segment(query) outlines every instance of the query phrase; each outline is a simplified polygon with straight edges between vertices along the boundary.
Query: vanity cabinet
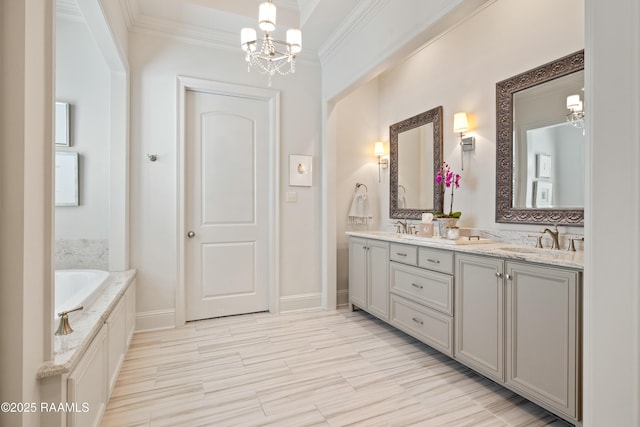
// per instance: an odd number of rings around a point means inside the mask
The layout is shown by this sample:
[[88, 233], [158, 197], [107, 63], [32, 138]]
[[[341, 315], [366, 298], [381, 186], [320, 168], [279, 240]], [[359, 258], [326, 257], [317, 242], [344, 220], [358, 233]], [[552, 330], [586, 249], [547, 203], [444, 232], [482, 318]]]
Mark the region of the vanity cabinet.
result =
[[500, 259], [471, 255], [457, 254], [455, 275], [456, 279], [455, 292], [455, 353], [457, 359], [482, 374], [499, 382], [503, 382], [505, 378], [504, 365], [504, 282], [503, 278], [504, 262]]
[[506, 381], [508, 386], [522, 395], [575, 419], [580, 419], [580, 392], [581, 388], [580, 373], [581, 318], [580, 307], [580, 271], [513, 262], [507, 262], [505, 271], [506, 287], [506, 352], [507, 356]]
[[351, 305], [361, 308], [385, 321], [389, 321], [389, 243], [382, 241], [352, 237], [349, 246], [349, 300]]
[[579, 287], [580, 275], [579, 271], [474, 255], [458, 254], [456, 258], [455, 313], [455, 358], [486, 376], [504, 384], [520, 394], [571, 419], [580, 419], [579, 399], [580, 395], [580, 330]]
[[[453, 290], [453, 252], [405, 245], [391, 244], [390, 279], [390, 324], [448, 355], [453, 356]], [[397, 258], [393, 261], [395, 253]]]

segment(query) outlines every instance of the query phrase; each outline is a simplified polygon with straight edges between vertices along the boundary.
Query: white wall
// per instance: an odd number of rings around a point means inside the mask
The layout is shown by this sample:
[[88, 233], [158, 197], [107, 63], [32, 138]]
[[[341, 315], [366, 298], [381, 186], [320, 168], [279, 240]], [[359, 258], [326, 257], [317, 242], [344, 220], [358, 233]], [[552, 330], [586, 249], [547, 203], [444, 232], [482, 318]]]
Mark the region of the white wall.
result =
[[[332, 117], [337, 123], [336, 136], [327, 143], [336, 145], [337, 255], [337, 294], [343, 303], [348, 275], [348, 241], [344, 234], [347, 230], [345, 210], [350, 202], [355, 181], [365, 182], [369, 187], [376, 215], [374, 229], [392, 230], [393, 220], [389, 218], [389, 169], [383, 170], [382, 184], [378, 184], [376, 158], [371, 154], [375, 140], [386, 141], [388, 146], [390, 125], [440, 105], [443, 109], [444, 158], [456, 172], [462, 173], [461, 187], [455, 193], [454, 210], [463, 212], [460, 226], [528, 230], [531, 226], [495, 224], [495, 83], [511, 76], [584, 48], [584, 16], [582, 0], [556, 1], [521, 0], [516, 3], [502, 0], [495, 2], [376, 78], [356, 89], [348, 89], [332, 111]], [[476, 151], [465, 154], [465, 171], [460, 171], [459, 135], [452, 132], [454, 112], [468, 111], [473, 128], [467, 134], [476, 136]], [[574, 228], [570, 232], [581, 234], [582, 228]], [[448, 191], [445, 197], [445, 207], [450, 201]], [[540, 30], [543, 22], [545, 30]]]
[[[267, 78], [254, 70], [248, 73], [241, 49], [224, 49], [187, 44], [168, 38], [132, 32], [129, 41], [131, 76], [131, 259], [132, 267], [138, 269], [138, 328], [174, 326], [177, 259], [176, 222], [177, 202], [176, 161], [177, 137], [176, 133], [177, 115], [176, 96], [178, 75], [260, 87], [267, 87]], [[320, 274], [321, 216], [320, 169], [321, 111], [319, 66], [298, 61], [295, 75], [273, 78], [273, 89], [281, 91], [280, 137], [280, 247], [280, 305], [282, 310], [307, 307], [319, 307], [321, 295]], [[288, 158], [290, 154], [314, 155], [314, 187], [288, 187]], [[285, 203], [286, 191], [296, 191], [298, 202]], [[146, 158], [149, 153], [158, 154], [158, 161], [152, 163]]]
[[[381, 187], [388, 186], [387, 172], [383, 171], [383, 181], [378, 183], [378, 173], [377, 158], [373, 154], [374, 144], [378, 139], [377, 129], [378, 125], [378, 81], [374, 80], [359, 88], [349, 96], [335, 106], [332, 113], [336, 119], [336, 163], [335, 174], [336, 186], [337, 234], [337, 304], [347, 304], [348, 272], [348, 239], [344, 232], [379, 229], [382, 215], [379, 197]], [[368, 196], [374, 220], [372, 225], [356, 225], [347, 223], [347, 218], [353, 197], [356, 183], [366, 184], [368, 191]], [[388, 154], [388, 143], [385, 150]]]
[[401, 60], [428, 40], [435, 38], [444, 30], [472, 11], [494, 0], [403, 0], [399, 8], [399, 2], [390, 0], [374, 0], [367, 2], [360, 2], [355, 12], [346, 19], [338, 33], [328, 40], [320, 50], [323, 71], [322, 76], [324, 100], [336, 100], [343, 95], [345, 89], [367, 81], [385, 68]]
[[584, 364], [584, 386], [585, 427], [615, 426], [628, 427], [640, 425], [640, 175], [638, 167], [640, 163], [640, 33], [640, 3], [636, 0], [612, 0], [605, 3], [598, 0], [586, 0], [587, 31], [585, 55], [587, 137], [589, 141], [585, 230], [587, 241], [585, 253]]
[[[454, 210], [463, 212], [459, 225], [465, 227], [526, 229], [532, 226], [512, 226], [495, 223], [495, 142], [496, 138], [495, 111], [495, 86], [496, 82], [584, 48], [584, 6], [582, 0], [570, 0], [559, 2], [552, 0], [522, 0], [517, 2], [500, 0], [470, 18], [392, 69], [380, 75], [380, 107], [379, 134], [387, 139], [389, 125], [437, 106], [443, 105], [444, 158], [454, 170], [462, 175], [461, 186], [455, 193]], [[461, 172], [459, 135], [452, 132], [454, 112], [465, 111], [472, 115], [471, 129], [467, 134], [476, 136], [476, 150], [465, 154], [465, 170]], [[388, 186], [382, 189], [381, 199], [387, 200]], [[582, 228], [573, 228], [572, 232], [582, 233]], [[449, 204], [449, 193], [445, 197], [445, 205]]]
[[[108, 43], [114, 51], [118, 52], [121, 62], [127, 63], [128, 53], [128, 42], [129, 34], [124, 13], [122, 9], [124, 3], [120, 1], [106, 0], [99, 0], [98, 3], [101, 10], [106, 18], [106, 22], [112, 35], [112, 39]], [[90, 4], [93, 0], [77, 0], [86, 13], [87, 8], [84, 4]], [[114, 61], [116, 66], [120, 64]]]
[[[3, 0], [0, 4], [0, 267], [0, 323], [7, 326], [0, 329], [0, 402], [39, 402], [38, 382], [34, 374], [42, 362], [51, 358], [52, 351], [53, 325], [49, 320], [53, 317], [52, 281], [53, 189], [53, 105], [54, 101], [53, 56], [53, 39], [54, 17], [53, 2], [44, 0]], [[38, 413], [8, 413], [1, 411], [0, 425], [8, 427], [35, 427], [40, 425]]]
[[111, 75], [103, 56], [87, 26], [82, 22], [58, 17], [56, 23], [56, 100], [70, 103], [70, 125], [71, 147], [55, 147], [59, 151], [77, 152], [79, 156], [79, 192], [80, 205], [76, 207], [59, 207], [55, 208], [56, 222], [56, 239], [108, 239], [109, 203], [109, 155], [110, 131], [109, 111]]

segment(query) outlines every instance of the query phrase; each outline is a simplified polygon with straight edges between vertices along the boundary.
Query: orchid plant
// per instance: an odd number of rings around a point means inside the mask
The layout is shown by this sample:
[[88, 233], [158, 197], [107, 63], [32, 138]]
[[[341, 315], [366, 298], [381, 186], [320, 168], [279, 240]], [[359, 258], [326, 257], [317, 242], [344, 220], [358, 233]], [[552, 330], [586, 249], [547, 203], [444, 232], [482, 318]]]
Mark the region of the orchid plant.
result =
[[461, 175], [454, 173], [446, 162], [443, 162], [436, 175], [435, 181], [438, 185], [444, 183], [446, 188], [451, 188], [451, 192], [450, 209], [448, 214], [441, 213], [437, 216], [443, 217], [454, 218], [458, 218], [461, 216], [461, 212], [453, 212], [454, 188], [459, 188], [459, 184], [461, 177]]

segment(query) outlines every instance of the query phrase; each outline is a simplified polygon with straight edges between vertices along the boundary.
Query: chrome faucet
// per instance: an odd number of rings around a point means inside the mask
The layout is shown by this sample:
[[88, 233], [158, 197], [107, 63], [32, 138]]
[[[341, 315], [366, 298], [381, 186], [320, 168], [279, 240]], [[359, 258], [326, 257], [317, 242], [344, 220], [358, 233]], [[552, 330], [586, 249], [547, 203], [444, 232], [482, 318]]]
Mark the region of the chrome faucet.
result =
[[544, 228], [541, 232], [543, 236], [546, 232], [547, 233], [551, 236], [552, 240], [552, 244], [551, 249], [553, 249], [560, 250], [558, 237], [559, 233], [557, 228], [557, 224], [554, 225], [554, 230], [552, 230], [548, 228]]
[[399, 220], [393, 225], [396, 225], [398, 232], [403, 234], [407, 234], [408, 229], [407, 228], [407, 221], [405, 220], [404, 222]]

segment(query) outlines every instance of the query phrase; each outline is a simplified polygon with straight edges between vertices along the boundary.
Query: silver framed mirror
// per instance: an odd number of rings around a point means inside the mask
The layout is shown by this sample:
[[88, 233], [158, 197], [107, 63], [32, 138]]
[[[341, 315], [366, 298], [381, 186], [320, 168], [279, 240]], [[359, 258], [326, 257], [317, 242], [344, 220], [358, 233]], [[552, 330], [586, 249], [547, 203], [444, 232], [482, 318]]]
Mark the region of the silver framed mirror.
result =
[[584, 98], [584, 50], [572, 54], [517, 75], [496, 84], [496, 223], [534, 224], [584, 225], [584, 152], [586, 145], [584, 134], [584, 115], [577, 120], [569, 114], [569, 99], [580, 99], [580, 109]]
[[443, 199], [443, 193], [440, 187], [435, 184], [435, 175], [442, 162], [443, 143], [442, 126], [442, 105], [434, 108], [390, 126], [390, 218], [399, 219], [420, 219], [423, 212], [442, 211]]

